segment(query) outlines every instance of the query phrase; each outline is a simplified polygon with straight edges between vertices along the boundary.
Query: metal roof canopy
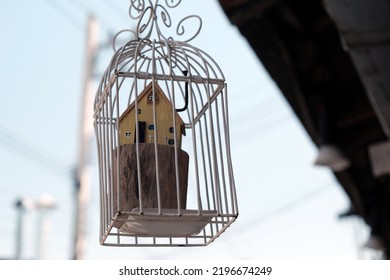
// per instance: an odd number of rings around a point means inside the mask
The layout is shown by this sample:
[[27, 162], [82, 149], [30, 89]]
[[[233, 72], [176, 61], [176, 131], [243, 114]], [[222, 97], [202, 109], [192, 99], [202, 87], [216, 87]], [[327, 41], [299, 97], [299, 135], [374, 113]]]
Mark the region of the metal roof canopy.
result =
[[296, 0], [219, 0], [231, 22], [237, 26], [277, 84], [316, 145], [328, 142], [335, 143], [351, 162], [349, 169], [333, 173], [351, 200], [351, 208], [346, 215], [359, 215], [371, 227], [372, 235], [380, 238], [383, 242], [384, 253], [389, 259], [390, 241], [390, 185], [389, 174], [383, 174], [377, 170], [387, 170], [388, 166], [382, 166], [386, 161], [375, 157], [378, 151], [372, 151], [377, 147], [385, 147], [389, 137], [390, 117], [389, 103], [390, 85], [390, 42], [389, 38], [390, 22], [390, 2], [383, 0], [368, 1], [360, 0], [339, 1], [335, 0], [318, 0], [314, 1]]

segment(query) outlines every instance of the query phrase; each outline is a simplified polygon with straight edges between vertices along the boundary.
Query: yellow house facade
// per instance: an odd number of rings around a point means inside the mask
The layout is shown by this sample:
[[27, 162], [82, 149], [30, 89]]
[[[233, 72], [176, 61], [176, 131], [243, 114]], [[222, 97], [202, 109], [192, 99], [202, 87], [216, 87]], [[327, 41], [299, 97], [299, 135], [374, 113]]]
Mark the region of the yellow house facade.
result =
[[[155, 96], [155, 100], [153, 100], [153, 85], [151, 82], [137, 98], [138, 106], [138, 139], [139, 143], [156, 143], [155, 136], [157, 134], [157, 143], [161, 145], [168, 145], [173, 146], [176, 140], [179, 148], [181, 149], [182, 135], [185, 135], [185, 129], [183, 121], [177, 112], [172, 113], [174, 109], [172, 104], [157, 83], [154, 84]], [[119, 119], [120, 145], [129, 144], [133, 144], [137, 142], [136, 127], [136, 114], [135, 101], [123, 112]], [[154, 123], [153, 110], [154, 104], [155, 102], [156, 118], [156, 123]], [[176, 136], [175, 134], [174, 123], [176, 128]], [[173, 114], [175, 118], [173, 121]]]

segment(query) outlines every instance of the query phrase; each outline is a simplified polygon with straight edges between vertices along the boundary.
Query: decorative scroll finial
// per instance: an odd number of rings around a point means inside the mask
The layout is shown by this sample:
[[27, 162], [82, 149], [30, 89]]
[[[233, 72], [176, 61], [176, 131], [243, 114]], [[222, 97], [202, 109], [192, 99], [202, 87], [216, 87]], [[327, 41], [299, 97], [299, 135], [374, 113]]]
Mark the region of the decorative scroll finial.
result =
[[[181, 0], [164, 0], [166, 7], [164, 7], [160, 2], [160, 0], [155, 0], [154, 3], [150, 0], [130, 0], [129, 16], [133, 19], [138, 20], [136, 31], [136, 35], [138, 39], [150, 39], [154, 34], [158, 40], [163, 40], [172, 39], [172, 37], [168, 37], [162, 33], [161, 26], [170, 29], [172, 26], [172, 19], [167, 9], [173, 9], [180, 5]], [[202, 21], [200, 17], [196, 15], [189, 15], [179, 21], [176, 28], [176, 35], [181, 36], [186, 36], [185, 24], [193, 19], [197, 21], [198, 26], [193, 35], [188, 38], [180, 41], [188, 42], [195, 38], [200, 32], [202, 25]]]
[[[146, 39], [166, 40], [173, 40], [176, 35], [181, 42], [188, 42], [194, 39], [199, 34], [202, 27], [202, 19], [196, 15], [190, 15], [183, 18], [177, 23], [176, 27], [172, 26], [173, 22], [168, 9], [173, 9], [180, 5], [182, 0], [162, 0], [164, 1], [156, 0], [130, 0], [129, 14], [130, 18], [138, 21], [135, 31], [127, 30], [122, 30], [115, 36], [114, 41], [118, 36], [118, 35], [124, 32], [133, 32], [138, 40]], [[174, 34], [169, 35], [163, 34], [163, 31], [168, 31], [175, 28]], [[187, 31], [186, 26], [192, 22], [195, 27], [191, 27], [191, 33]], [[164, 5], [160, 2], [165, 2], [165, 7]]]

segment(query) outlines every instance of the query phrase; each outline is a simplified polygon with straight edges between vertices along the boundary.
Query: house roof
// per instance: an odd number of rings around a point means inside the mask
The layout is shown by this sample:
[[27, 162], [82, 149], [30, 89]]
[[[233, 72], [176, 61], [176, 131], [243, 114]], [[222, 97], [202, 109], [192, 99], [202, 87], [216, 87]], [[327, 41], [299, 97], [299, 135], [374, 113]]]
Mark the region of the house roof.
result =
[[[157, 82], [155, 83], [154, 84], [154, 88], [159, 97], [164, 101], [169, 108], [170, 110], [174, 110], [172, 104], [163, 91]], [[153, 82], [150, 82], [147, 87], [143, 90], [139, 96], [137, 97], [138, 101], [142, 99], [148, 95], [153, 89]], [[135, 107], [135, 102], [134, 100], [122, 114], [119, 119], [120, 122], [129, 112], [131, 112]], [[180, 116], [177, 112], [175, 112], [176, 118], [179, 120], [180, 124], [184, 125], [184, 122]]]

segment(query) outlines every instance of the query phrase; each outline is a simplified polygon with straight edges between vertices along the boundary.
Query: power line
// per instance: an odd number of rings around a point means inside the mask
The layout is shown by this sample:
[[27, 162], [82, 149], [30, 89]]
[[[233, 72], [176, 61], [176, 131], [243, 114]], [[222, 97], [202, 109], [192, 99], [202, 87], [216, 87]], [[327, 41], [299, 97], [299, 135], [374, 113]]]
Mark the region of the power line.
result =
[[316, 198], [321, 192], [331, 190], [327, 187], [335, 183], [333, 181], [329, 181], [325, 183], [314, 189], [307, 191], [300, 195], [290, 200], [286, 201], [264, 213], [260, 216], [258, 216], [240, 225], [245, 229], [237, 233], [235, 233], [240, 235], [252, 230], [256, 227], [268, 220], [274, 216], [281, 215], [281, 214], [290, 212], [293, 209], [305, 203], [307, 203]]
[[11, 130], [1, 125], [0, 126], [0, 141], [3, 145], [8, 147], [11, 151], [21, 156], [26, 157], [35, 162], [46, 168], [55, 171], [59, 175], [63, 177], [69, 178], [73, 174], [70, 168], [67, 167], [58, 161], [49, 156], [44, 152], [37, 147], [33, 145]]
[[[59, 14], [69, 23], [75, 27], [78, 31], [83, 32], [83, 28], [79, 28], [84, 25], [82, 21], [77, 18], [73, 13], [68, 10], [63, 6], [59, 5], [58, 1], [49, 0], [45, 0], [45, 2]], [[85, 17], [90, 14], [92, 14], [92, 9], [79, 1], [68, 1], [67, 3], [71, 5]], [[108, 32], [110, 31], [108, 23], [100, 18], [99, 20], [101, 21], [103, 26]]]
[[120, 7], [113, 1], [101, 0], [102, 3], [110, 9], [113, 14], [117, 15], [121, 15], [122, 18], [122, 15], [124, 19], [128, 20], [131, 19], [124, 15], [128, 13], [124, 13], [124, 12], [121, 7]]
[[[234, 144], [237, 145], [243, 142], [250, 142], [260, 140], [262, 137], [269, 136], [272, 131], [277, 129], [281, 126], [286, 124], [292, 120], [291, 116], [285, 112], [280, 112], [275, 114], [274, 114], [265, 119], [263, 118], [254, 122], [242, 123], [239, 125], [232, 127], [230, 131], [230, 137], [234, 139]], [[239, 137], [238, 139], [235, 137], [245, 134], [244, 132], [248, 131], [249, 128], [253, 132], [250, 137]]]
[[[318, 195], [326, 190], [329, 190], [328, 186], [335, 183], [333, 181], [329, 181], [316, 188], [306, 192], [292, 199], [279, 204], [278, 206], [272, 208], [268, 211], [259, 216], [255, 217], [249, 221], [240, 224], [242, 231], [235, 231], [232, 236], [227, 237], [227, 242], [234, 238], [237, 238], [238, 235], [241, 235], [254, 230], [254, 228], [265, 222], [271, 218], [275, 216], [281, 215], [290, 211], [295, 208], [311, 201], [317, 197]], [[158, 255], [154, 255], [155, 258], [161, 258], [166, 254], [160, 254]], [[234, 244], [230, 244], [231, 247]]]
[[[92, 14], [96, 16], [96, 14], [93, 8], [90, 7], [81, 1], [69, 1], [68, 3], [83, 14], [83, 15], [87, 16], [92, 15]], [[109, 23], [101, 17], [99, 17], [99, 26], [104, 28], [108, 32], [110, 32], [111, 31]]]
[[82, 22], [70, 12], [63, 7], [58, 4], [58, 1], [49, 0], [45, 0], [45, 3], [48, 5], [64, 18], [65, 20], [79, 31], [83, 31], [80, 28], [81, 25], [82, 27]]

